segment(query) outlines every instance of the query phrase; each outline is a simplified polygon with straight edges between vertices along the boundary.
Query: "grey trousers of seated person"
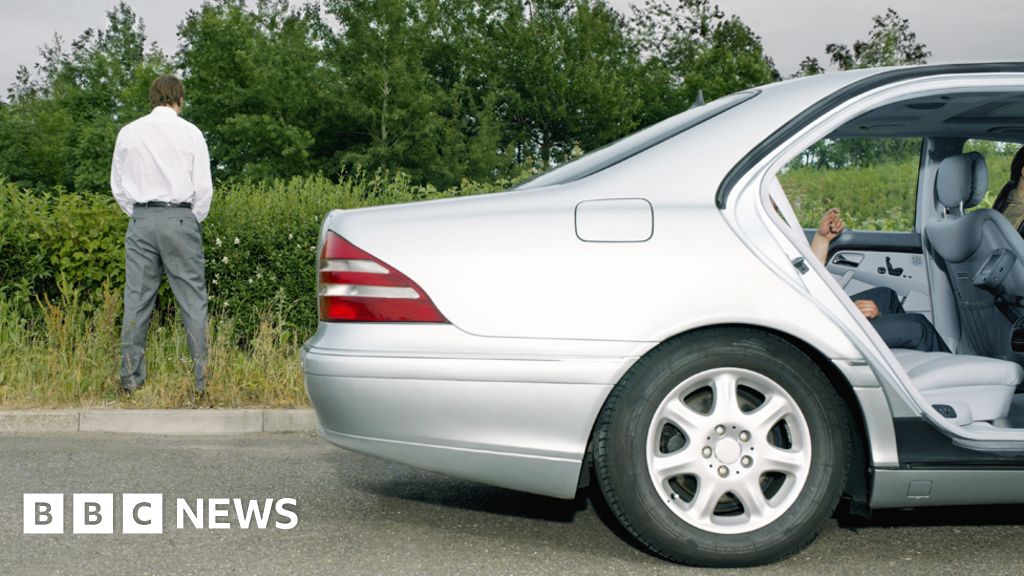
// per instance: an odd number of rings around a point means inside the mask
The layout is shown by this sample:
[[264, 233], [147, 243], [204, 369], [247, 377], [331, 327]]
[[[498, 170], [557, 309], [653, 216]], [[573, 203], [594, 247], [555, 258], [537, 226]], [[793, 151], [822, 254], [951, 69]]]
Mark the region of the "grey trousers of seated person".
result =
[[891, 288], [877, 287], [851, 296], [851, 300], [872, 300], [879, 310], [879, 315], [869, 321], [889, 348], [913, 349], [928, 352], [950, 352], [942, 338], [931, 323], [923, 315], [915, 313], [906, 313], [897, 294]]
[[126, 279], [124, 295], [124, 314], [121, 336], [122, 359], [120, 376], [123, 390], [134, 390], [142, 386], [146, 379], [145, 349], [148, 330], [162, 276], [165, 271], [185, 326], [188, 346], [193, 363], [196, 390], [205, 390], [207, 357], [206, 328], [208, 300], [205, 280], [204, 259], [200, 226], [188, 208], [158, 208], [136, 207], [130, 220], [125, 239], [125, 261]]

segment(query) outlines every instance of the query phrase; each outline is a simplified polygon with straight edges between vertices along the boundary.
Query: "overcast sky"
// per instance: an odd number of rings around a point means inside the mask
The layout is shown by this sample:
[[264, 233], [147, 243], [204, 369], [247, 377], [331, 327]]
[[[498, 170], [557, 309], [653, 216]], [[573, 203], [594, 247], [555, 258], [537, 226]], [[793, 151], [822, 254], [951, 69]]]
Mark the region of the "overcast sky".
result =
[[[965, 3], [934, 0], [718, 0], [718, 5], [728, 14], [736, 14], [762, 38], [766, 51], [785, 77], [795, 71], [803, 57], [811, 54], [826, 64], [825, 45], [832, 42], [848, 44], [868, 36], [872, 17], [891, 7], [910, 20], [912, 28], [932, 52], [931, 63], [972, 60], [1024, 60], [1024, 24], [1020, 16], [1020, 0], [973, 0]], [[99, 28], [105, 26], [105, 14], [118, 0], [0, 0], [0, 87], [4, 96], [19, 64], [31, 65], [38, 61], [38, 48], [56, 33], [63, 37], [66, 45], [88, 27]], [[176, 28], [188, 10], [201, 4], [203, 0], [129, 0], [130, 4], [145, 23], [149, 40], [155, 41], [168, 53], [173, 53], [177, 47]], [[627, 13], [631, 0], [610, 0], [611, 5]]]

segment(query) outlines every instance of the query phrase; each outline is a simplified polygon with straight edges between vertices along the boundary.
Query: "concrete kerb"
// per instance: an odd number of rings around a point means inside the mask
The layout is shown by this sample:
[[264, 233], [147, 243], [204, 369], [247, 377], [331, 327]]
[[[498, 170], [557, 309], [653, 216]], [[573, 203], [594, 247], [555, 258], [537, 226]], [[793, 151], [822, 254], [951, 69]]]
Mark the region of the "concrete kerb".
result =
[[23, 411], [0, 411], [0, 433], [26, 433], [49, 432], [74, 432], [79, 430], [79, 412], [72, 410], [25, 410]]
[[94, 432], [165, 435], [222, 435], [264, 433], [312, 433], [316, 431], [316, 416], [312, 409], [156, 409], [152, 410], [114, 409], [82, 409], [78, 410], [0, 410], [0, 433], [20, 434], [39, 433]]

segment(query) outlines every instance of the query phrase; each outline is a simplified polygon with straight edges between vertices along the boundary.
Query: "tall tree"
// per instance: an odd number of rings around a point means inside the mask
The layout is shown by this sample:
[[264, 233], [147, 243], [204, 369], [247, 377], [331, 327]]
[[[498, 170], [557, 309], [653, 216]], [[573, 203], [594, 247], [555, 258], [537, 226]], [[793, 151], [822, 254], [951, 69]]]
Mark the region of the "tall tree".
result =
[[641, 6], [633, 6], [629, 25], [637, 49], [645, 61], [645, 83], [649, 86], [646, 111], [642, 123], [650, 123], [687, 108], [701, 90], [709, 100], [750, 87], [776, 81], [780, 77], [772, 61], [765, 54], [759, 37], [736, 16], [727, 17], [721, 9], [707, 0], [646, 0]]
[[408, 170], [416, 179], [437, 182], [450, 180], [452, 176], [438, 160], [445, 125], [440, 115], [443, 104], [443, 96], [424, 61], [436, 15], [436, 0], [327, 0], [325, 10], [339, 21], [342, 30], [330, 41], [328, 65], [342, 80], [341, 104], [348, 121], [351, 146], [338, 158], [343, 165]]
[[218, 177], [256, 179], [301, 174], [314, 168], [315, 147], [324, 127], [318, 120], [323, 110], [332, 104], [327, 95], [327, 74], [322, 65], [322, 26], [315, 9], [292, 10], [286, 0], [259, 0], [251, 11], [243, 0], [215, 0], [189, 12], [179, 27], [180, 47], [176, 58], [186, 81], [186, 115], [207, 132], [211, 154]]
[[55, 100], [40, 95], [23, 93], [9, 104], [0, 107], [0, 173], [11, 181], [27, 187], [59, 185], [66, 188], [73, 187], [75, 166], [72, 160], [72, 148], [71, 137], [74, 127], [74, 117]]
[[35, 76], [24, 67], [20, 68], [15, 83], [8, 92], [12, 103], [4, 108], [0, 130], [0, 172], [23, 184], [45, 186], [60, 185], [78, 190], [104, 191], [108, 189], [110, 159], [118, 127], [148, 112], [147, 97], [148, 85], [156, 75], [170, 67], [164, 54], [154, 45], [146, 46], [145, 27], [128, 5], [122, 1], [107, 13], [107, 25], [103, 30], [88, 29], [72, 42], [69, 50], [65, 50], [58, 37], [41, 49], [42, 61], [34, 67]]
[[817, 75], [826, 72], [816, 57], [806, 56], [801, 62], [798, 70], [792, 77], [801, 77]]
[[508, 10], [495, 39], [497, 50], [496, 66], [504, 88], [501, 109], [518, 157], [544, 166], [567, 159], [582, 150], [595, 148], [636, 128], [636, 119], [641, 103], [632, 83], [638, 62], [630, 47], [622, 18], [601, 1], [537, 0], [524, 4], [520, 10]]
[[506, 22], [510, 11], [521, 10], [520, 3], [503, 0], [448, 0], [437, 3], [430, 38], [424, 57], [424, 63], [438, 87], [445, 95], [438, 113], [445, 119], [443, 145], [439, 152], [442, 162], [454, 172], [471, 179], [485, 181], [508, 175], [513, 171], [513, 146], [506, 136], [508, 129], [502, 115], [508, 87], [501, 74], [498, 41], [502, 24]]
[[[178, 26], [180, 42], [173, 65], [182, 72], [187, 86], [184, 115], [206, 133], [217, 178], [266, 179], [320, 171], [330, 176], [352, 169], [405, 171], [417, 182], [446, 187], [466, 178], [487, 180], [558, 163], [688, 107], [700, 89], [710, 98], [769, 81], [777, 76], [756, 35], [736, 17], [728, 18], [707, 0], [650, 0], [628, 20], [600, 0], [331, 0], [294, 8], [288, 0], [207, 0]], [[87, 30], [66, 51], [58, 41], [46, 46], [33, 73], [24, 67], [9, 92], [10, 105], [0, 107], [0, 172], [19, 182], [105, 190], [110, 152], [118, 127], [148, 111], [146, 89], [153, 76], [173, 68], [157, 47], [146, 47], [143, 25], [123, 2], [108, 14], [108, 26], [101, 31]]]
[[931, 53], [927, 50], [926, 45], [917, 41], [916, 33], [911, 30], [909, 20], [900, 16], [894, 9], [888, 8], [885, 14], [874, 16], [872, 29], [867, 40], [858, 40], [854, 42], [852, 49], [847, 45], [834, 43], [827, 45], [826, 50], [834, 64], [842, 70], [847, 70], [869, 67], [924, 64]]
[[[856, 40], [851, 49], [848, 45], [834, 43], [826, 45], [826, 51], [830, 56], [832, 64], [843, 70], [883, 66], [924, 64], [930, 53], [924, 44], [917, 41], [916, 34], [911, 30], [909, 21], [890, 8], [885, 14], [873, 16], [873, 26], [867, 40]], [[871, 165], [886, 160], [896, 161], [920, 155], [920, 143], [912, 139], [827, 139], [812, 146], [802, 157], [803, 163], [821, 168], [830, 168]], [[816, 59], [806, 58], [801, 64], [801, 75], [807, 75], [811, 72], [818, 73], [822, 70]]]

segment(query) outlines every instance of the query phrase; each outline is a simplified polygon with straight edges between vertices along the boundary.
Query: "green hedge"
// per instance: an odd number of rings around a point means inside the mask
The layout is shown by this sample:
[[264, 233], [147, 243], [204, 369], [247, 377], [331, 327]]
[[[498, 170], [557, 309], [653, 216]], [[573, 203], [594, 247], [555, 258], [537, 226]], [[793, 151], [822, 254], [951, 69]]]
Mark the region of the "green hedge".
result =
[[0, 294], [9, 302], [23, 310], [32, 306], [35, 299], [56, 298], [59, 292], [57, 288], [62, 276], [70, 283], [96, 293], [106, 280], [119, 286], [123, 284], [124, 251], [123, 240], [127, 220], [111, 198], [89, 195], [65, 194], [59, 189], [53, 192], [36, 193], [30, 190], [20, 190], [11, 183], [0, 180], [0, 288]]
[[[330, 210], [490, 192], [509, 187], [508, 180], [488, 185], [465, 182], [456, 189], [442, 190], [412, 185], [406, 176], [355, 174], [336, 183], [321, 177], [304, 177], [253, 184], [243, 183], [218, 186], [209, 218], [202, 224], [211, 313], [234, 320], [238, 335], [252, 335], [262, 318], [271, 313], [302, 333], [309, 333], [316, 325], [315, 269], [317, 236], [323, 217]], [[99, 305], [104, 284], [119, 292], [123, 287], [124, 234], [128, 220], [109, 195], [70, 194], [58, 189], [51, 191], [22, 190], [0, 178], [0, 300], [30, 321], [38, 312], [37, 301], [58, 300], [62, 292], [59, 286], [73, 286], [81, 295], [86, 311]], [[859, 229], [911, 230], [916, 186], [917, 164], [908, 161], [864, 168], [838, 169], [792, 168], [779, 176], [804, 226], [815, 226], [822, 213], [831, 206], [842, 207], [848, 227]], [[992, 175], [988, 205], [1006, 178], [1010, 156], [990, 155], [989, 164]], [[164, 314], [173, 310], [173, 299], [165, 283], [161, 291], [159, 308]]]
[[[865, 167], [831, 168], [799, 167], [780, 172], [779, 179], [803, 227], [816, 229], [822, 215], [831, 207], [841, 208], [846, 226], [851, 229], [885, 231], [909, 231], [913, 229], [917, 195], [918, 161], [914, 159]], [[1012, 153], [996, 153], [986, 149], [986, 156], [989, 172], [989, 192], [978, 208], [990, 207], [1008, 178]]]
[[[405, 175], [355, 175], [338, 183], [321, 177], [305, 177], [254, 184], [234, 184], [217, 188], [209, 218], [202, 224], [211, 313], [233, 318], [240, 334], [251, 335], [262, 317], [271, 312], [286, 318], [290, 325], [306, 333], [316, 325], [315, 269], [317, 236], [324, 215], [333, 208], [349, 208], [489, 192], [509, 186], [505, 180], [488, 186], [465, 181], [460, 187], [444, 191], [413, 185]], [[120, 292], [124, 279], [124, 235], [128, 219], [110, 196], [24, 190], [0, 179], [0, 298], [30, 319], [38, 301], [59, 299], [61, 284], [75, 287], [82, 295], [86, 309], [97, 306], [105, 283]], [[173, 299], [165, 282], [159, 297], [159, 311], [173, 311]]]
[[791, 169], [779, 175], [780, 182], [784, 188], [802, 226], [806, 228], [816, 228], [822, 215], [832, 207], [840, 208], [847, 227], [860, 230], [908, 231], [913, 229], [918, 171], [917, 163], [908, 161], [864, 167], [832, 169], [811, 167]]

